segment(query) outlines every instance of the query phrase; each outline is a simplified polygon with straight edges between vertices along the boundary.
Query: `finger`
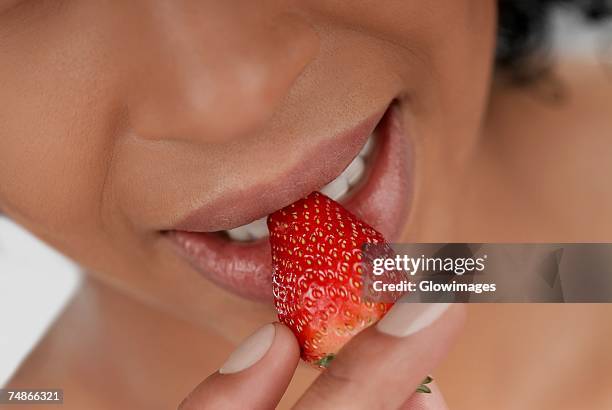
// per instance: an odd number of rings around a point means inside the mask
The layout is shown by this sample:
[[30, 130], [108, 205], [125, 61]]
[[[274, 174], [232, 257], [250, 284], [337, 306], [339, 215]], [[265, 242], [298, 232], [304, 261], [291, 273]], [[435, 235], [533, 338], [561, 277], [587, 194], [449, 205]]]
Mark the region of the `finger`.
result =
[[327, 370], [321, 374], [297, 404], [297, 409], [322, 408], [400, 408], [445, 354], [464, 320], [464, 310], [462, 305], [397, 303], [376, 326], [368, 328], [358, 335], [343, 348]]
[[416, 392], [411, 395], [409, 399], [405, 402], [401, 408], [403, 410], [448, 410], [448, 407], [440, 390], [436, 382], [434, 381], [426, 385], [428, 386], [432, 393], [420, 393]]
[[276, 323], [266, 325], [247, 338], [230, 356], [218, 372], [214, 373], [197, 386], [179, 406], [179, 410], [224, 409], [242, 409], [247, 403], [249, 408], [273, 408], [277, 405], [288, 385], [298, 364], [300, 352], [297, 341], [290, 330], [282, 324]]

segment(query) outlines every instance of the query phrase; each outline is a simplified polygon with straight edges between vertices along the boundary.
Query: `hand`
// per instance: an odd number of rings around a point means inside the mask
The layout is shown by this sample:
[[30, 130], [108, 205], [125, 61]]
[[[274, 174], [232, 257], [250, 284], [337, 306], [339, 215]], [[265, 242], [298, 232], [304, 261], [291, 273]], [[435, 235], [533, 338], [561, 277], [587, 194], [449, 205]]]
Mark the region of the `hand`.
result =
[[[329, 366], [306, 391], [295, 406], [296, 409], [370, 409], [374, 408], [397, 409], [447, 409], [444, 400], [434, 381], [428, 385], [432, 393], [420, 393], [415, 390], [446, 353], [464, 318], [464, 309], [461, 305], [397, 303], [379, 323], [360, 333], [345, 346]], [[299, 361], [299, 346], [290, 329], [278, 322], [264, 326], [243, 342], [218, 371], [204, 380], [179, 406], [179, 410], [224, 409], [274, 409], [286, 390]]]

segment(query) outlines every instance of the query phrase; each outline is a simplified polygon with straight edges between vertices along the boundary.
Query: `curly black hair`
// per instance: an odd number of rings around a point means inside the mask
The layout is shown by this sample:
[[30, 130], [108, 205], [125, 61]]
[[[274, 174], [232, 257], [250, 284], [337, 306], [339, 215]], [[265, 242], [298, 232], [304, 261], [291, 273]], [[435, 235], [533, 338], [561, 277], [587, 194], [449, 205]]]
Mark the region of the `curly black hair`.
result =
[[573, 8], [583, 14], [585, 18], [592, 22], [599, 22], [612, 15], [612, 1], [606, 0], [498, 0], [498, 34], [496, 54], [496, 64], [497, 68], [509, 74], [517, 82], [529, 82], [546, 71], [547, 65], [535, 67], [529, 63], [530, 57], [546, 48], [549, 31], [549, 16], [552, 9], [559, 6]]

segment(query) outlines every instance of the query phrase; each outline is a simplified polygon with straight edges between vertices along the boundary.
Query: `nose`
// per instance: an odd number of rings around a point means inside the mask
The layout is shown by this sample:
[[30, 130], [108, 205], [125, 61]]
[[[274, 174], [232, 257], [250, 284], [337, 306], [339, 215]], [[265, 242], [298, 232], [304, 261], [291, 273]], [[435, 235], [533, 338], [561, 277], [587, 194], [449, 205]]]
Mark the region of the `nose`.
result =
[[121, 29], [125, 32], [121, 47], [124, 51], [123, 60], [128, 62], [126, 85], [129, 92], [127, 103], [130, 127], [140, 138], [224, 141], [246, 135], [268, 119], [288, 92], [295, 80], [317, 54], [319, 40], [317, 34], [302, 16], [283, 7], [290, 2], [178, 0], [135, 0], [121, 3], [127, 8]]

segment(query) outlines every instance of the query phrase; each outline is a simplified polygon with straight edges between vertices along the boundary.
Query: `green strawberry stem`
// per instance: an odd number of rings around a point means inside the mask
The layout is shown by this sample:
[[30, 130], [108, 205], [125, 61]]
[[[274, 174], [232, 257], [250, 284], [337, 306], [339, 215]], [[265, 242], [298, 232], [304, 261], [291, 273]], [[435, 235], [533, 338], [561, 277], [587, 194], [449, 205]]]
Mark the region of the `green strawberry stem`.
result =
[[427, 386], [425, 386], [433, 381], [433, 379], [431, 376], [427, 376], [418, 387], [417, 386], [416, 392], [423, 393], [431, 393], [431, 389]]
[[316, 365], [323, 368], [327, 368], [331, 362], [332, 362], [335, 357], [335, 354], [329, 354], [318, 360], [315, 364]]
[[[431, 376], [427, 376], [416, 389], [416, 392], [421, 393], [425, 393], [429, 394], [432, 393], [431, 389], [426, 385], [433, 381], [433, 378]], [[327, 368], [332, 361], [334, 360], [335, 356], [334, 354], [328, 354], [316, 362], [315, 361], [315, 365], [323, 368]]]

